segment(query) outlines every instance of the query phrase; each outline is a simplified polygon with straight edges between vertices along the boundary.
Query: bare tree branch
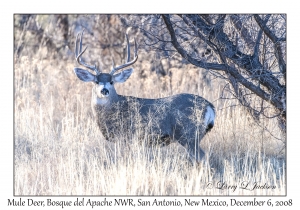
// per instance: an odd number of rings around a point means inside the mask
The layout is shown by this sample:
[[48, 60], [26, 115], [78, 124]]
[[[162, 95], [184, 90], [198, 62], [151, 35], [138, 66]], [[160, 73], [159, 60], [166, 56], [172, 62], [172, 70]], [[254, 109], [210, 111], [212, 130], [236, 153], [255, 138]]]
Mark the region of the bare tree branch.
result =
[[260, 27], [264, 32], [271, 40], [274, 44], [275, 50], [275, 55], [278, 61], [280, 70], [284, 75], [285, 81], [286, 79], [286, 64], [283, 58], [283, 53], [282, 48], [280, 43], [281, 41], [285, 41], [285, 37], [284, 39], [280, 38], [280, 39], [276, 37], [276, 35], [268, 28], [266, 24], [259, 16], [260, 15], [254, 15], [254, 17], [256, 21]]
[[254, 92], [263, 99], [267, 101], [269, 101], [273, 104], [279, 106], [281, 106], [281, 102], [267, 93], [257, 86], [254, 85], [246, 79], [235, 69], [227, 65], [223, 64], [217, 64], [205, 63], [189, 56], [187, 52], [181, 47], [176, 38], [174, 28], [173, 30], [172, 24], [170, 20], [169, 15], [162, 15], [164, 21], [165, 21], [166, 25], [171, 37], [171, 41], [176, 50], [177, 50], [182, 57], [186, 59], [191, 63], [199, 67], [207, 69], [220, 70], [227, 72], [232, 76], [238, 80], [242, 84], [249, 89]]
[[249, 48], [253, 48], [255, 44], [253, 40], [251, 35], [249, 33], [247, 29], [247, 28], [244, 27], [240, 19], [237, 15], [231, 15], [230, 18], [232, 22], [235, 27], [240, 33], [241, 36]]

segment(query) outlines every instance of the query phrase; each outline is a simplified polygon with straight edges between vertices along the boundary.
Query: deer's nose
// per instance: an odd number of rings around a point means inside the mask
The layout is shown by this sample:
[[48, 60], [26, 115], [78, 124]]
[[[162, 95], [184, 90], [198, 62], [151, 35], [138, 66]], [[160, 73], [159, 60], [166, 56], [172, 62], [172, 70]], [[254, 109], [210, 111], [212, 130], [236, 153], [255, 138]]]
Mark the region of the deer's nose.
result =
[[101, 91], [101, 94], [106, 96], [107, 95], [109, 94], [109, 91], [105, 88], [104, 87]]

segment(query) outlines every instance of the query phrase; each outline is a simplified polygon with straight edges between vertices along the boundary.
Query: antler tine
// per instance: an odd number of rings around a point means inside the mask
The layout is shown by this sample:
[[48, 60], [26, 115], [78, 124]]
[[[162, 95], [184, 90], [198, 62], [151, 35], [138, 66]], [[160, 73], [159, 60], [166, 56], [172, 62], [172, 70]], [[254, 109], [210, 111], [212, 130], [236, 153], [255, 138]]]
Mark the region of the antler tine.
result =
[[128, 36], [126, 32], [125, 37], [126, 35], [127, 47], [127, 62], [131, 61], [130, 60], [130, 46]]
[[[82, 61], [81, 57], [85, 51], [86, 51], [87, 47], [82, 51], [82, 38], [84, 30], [82, 32], [77, 34], [76, 38], [75, 47], [75, 56], [76, 60], [78, 63], [78, 64], [83, 66], [91, 70], [96, 72], [97, 76], [98, 75], [101, 73], [97, 68], [96, 64], [93, 66], [87, 64], [83, 61]], [[79, 43], [79, 50], [78, 47], [78, 41]], [[79, 40], [78, 38], [79, 36]]]
[[137, 57], [138, 56], [137, 53], [137, 43], [135, 38], [134, 37], [135, 49], [134, 54], [135, 52], [134, 56]]
[[113, 57], [112, 59], [112, 69], [116, 68], [115, 67], [115, 63]]
[[112, 70], [110, 73], [112, 75], [118, 71], [119, 70], [129, 66], [133, 64], [137, 61], [138, 57], [137, 52], [137, 44], [135, 38], [134, 40], [135, 44], [134, 57], [132, 61], [130, 61], [130, 47], [129, 40], [127, 34], [125, 34], [127, 42], [127, 60], [125, 64], [115, 67], [114, 68], [114, 64]]

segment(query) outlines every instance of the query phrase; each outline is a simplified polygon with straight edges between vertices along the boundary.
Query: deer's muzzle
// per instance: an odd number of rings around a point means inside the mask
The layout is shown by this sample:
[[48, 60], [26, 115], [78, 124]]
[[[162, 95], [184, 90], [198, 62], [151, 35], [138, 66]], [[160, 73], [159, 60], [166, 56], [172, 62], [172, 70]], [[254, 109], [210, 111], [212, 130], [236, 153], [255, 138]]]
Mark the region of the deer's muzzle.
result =
[[109, 95], [109, 90], [105, 88], [104, 88], [101, 90], [101, 94], [105, 96]]

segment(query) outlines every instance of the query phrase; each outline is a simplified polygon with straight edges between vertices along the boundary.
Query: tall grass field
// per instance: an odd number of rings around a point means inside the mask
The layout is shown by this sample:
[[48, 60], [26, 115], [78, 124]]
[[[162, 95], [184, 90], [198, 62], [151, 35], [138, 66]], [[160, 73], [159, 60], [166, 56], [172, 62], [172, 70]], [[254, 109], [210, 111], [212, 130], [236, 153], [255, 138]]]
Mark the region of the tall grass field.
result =
[[[123, 135], [118, 135], [114, 142], [106, 141], [98, 127], [91, 108], [91, 91], [93, 84], [80, 81], [73, 72], [73, 68], [78, 65], [75, 61], [72, 47], [64, 50], [66, 57], [52, 56], [43, 45], [32, 51], [26, 41], [26, 36], [30, 36], [30, 32], [22, 32], [26, 34], [15, 36], [16, 46], [21, 36], [25, 37], [21, 53], [15, 53], [14, 61], [14, 195], [176, 195], [286, 195], [286, 170], [285, 137], [281, 132], [275, 119], [262, 119], [258, 122], [254, 121], [244, 108], [232, 99], [219, 99], [225, 84], [222, 80], [209, 76], [209, 83], [204, 78], [205, 70], [197, 69], [187, 65], [181, 68], [169, 68], [170, 74], [163, 77], [150, 70], [150, 63], [156, 58], [141, 50], [138, 63], [133, 65], [134, 71], [130, 78], [124, 83], [115, 85], [118, 94], [146, 98], [160, 98], [181, 93], [187, 93], [199, 95], [213, 103], [216, 109], [216, 120], [213, 128], [201, 142], [201, 147], [205, 152], [205, 158], [197, 165], [190, 164], [186, 149], [176, 142], [164, 147], [148, 146], [142, 138], [129, 131]], [[90, 46], [83, 56], [91, 60], [102, 59], [93, 52], [94, 47]], [[102, 70], [109, 73], [110, 68], [108, 64]], [[75, 41], [75, 33], [71, 38]]]

